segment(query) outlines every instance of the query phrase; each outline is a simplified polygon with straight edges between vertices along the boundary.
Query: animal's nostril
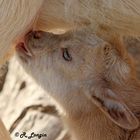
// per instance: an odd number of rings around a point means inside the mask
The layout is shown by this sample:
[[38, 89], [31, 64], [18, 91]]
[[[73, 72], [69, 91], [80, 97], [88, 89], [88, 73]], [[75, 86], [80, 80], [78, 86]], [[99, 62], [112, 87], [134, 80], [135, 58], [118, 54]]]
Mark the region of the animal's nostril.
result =
[[40, 39], [41, 37], [41, 33], [37, 31], [34, 31], [33, 34], [34, 39]]

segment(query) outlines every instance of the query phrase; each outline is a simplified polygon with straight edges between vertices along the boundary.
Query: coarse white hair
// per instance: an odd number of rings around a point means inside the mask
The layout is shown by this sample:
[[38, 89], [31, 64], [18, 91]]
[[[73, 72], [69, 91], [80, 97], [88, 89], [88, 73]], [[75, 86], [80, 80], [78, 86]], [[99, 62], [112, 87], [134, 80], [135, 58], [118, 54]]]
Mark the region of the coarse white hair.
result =
[[140, 0], [83, 0], [0, 0], [0, 34], [1, 38], [0, 45], [0, 63], [3, 63], [4, 60], [9, 58], [13, 51], [13, 45], [23, 37], [29, 30], [34, 29], [39, 29], [46, 30], [53, 29], [57, 28], [70, 29], [74, 27], [81, 27], [78, 25], [88, 25], [92, 26], [96, 30], [100, 25], [103, 26], [108, 27], [112, 30], [117, 32], [120, 34], [135, 35], [139, 36], [140, 32]]

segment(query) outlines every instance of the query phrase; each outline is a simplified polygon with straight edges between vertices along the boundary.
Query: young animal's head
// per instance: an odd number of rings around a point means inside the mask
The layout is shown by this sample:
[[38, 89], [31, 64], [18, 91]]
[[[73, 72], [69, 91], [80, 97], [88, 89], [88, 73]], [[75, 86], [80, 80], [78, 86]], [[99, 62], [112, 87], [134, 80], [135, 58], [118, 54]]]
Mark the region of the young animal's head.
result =
[[127, 106], [113, 89], [113, 87], [115, 84], [119, 85], [127, 83], [132, 76], [133, 70], [132, 72], [131, 66], [128, 55], [125, 51], [119, 47], [114, 46], [104, 41], [91, 32], [83, 30], [84, 31], [76, 31], [70, 32], [60, 35], [53, 35], [55, 34], [40, 31], [36, 31], [28, 33], [25, 38], [25, 42], [20, 44], [16, 47], [19, 58], [22, 64], [27, 71], [27, 72], [31, 74], [37, 82], [41, 84], [41, 86], [53, 94], [55, 94], [55, 98], [63, 98], [62, 94], [69, 98], [70, 94], [74, 93], [73, 96], [78, 96], [80, 102], [80, 96], [79, 91], [83, 93], [88, 100], [98, 107], [104, 112], [106, 116], [110, 118], [114, 123], [123, 128], [130, 129], [134, 129], [138, 127], [138, 120]]

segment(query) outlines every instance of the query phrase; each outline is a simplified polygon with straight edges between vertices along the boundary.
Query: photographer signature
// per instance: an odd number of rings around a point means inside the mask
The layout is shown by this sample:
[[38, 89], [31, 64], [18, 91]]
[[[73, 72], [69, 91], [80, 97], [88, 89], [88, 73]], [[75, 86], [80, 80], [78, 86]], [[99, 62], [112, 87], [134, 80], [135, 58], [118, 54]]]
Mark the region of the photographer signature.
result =
[[18, 137], [22, 139], [23, 138], [32, 139], [36, 138], [41, 139], [43, 137], [47, 137], [47, 134], [43, 133], [41, 134], [33, 132], [29, 134], [25, 133], [27, 132], [23, 132], [21, 133], [17, 132], [16, 131], [15, 136]]

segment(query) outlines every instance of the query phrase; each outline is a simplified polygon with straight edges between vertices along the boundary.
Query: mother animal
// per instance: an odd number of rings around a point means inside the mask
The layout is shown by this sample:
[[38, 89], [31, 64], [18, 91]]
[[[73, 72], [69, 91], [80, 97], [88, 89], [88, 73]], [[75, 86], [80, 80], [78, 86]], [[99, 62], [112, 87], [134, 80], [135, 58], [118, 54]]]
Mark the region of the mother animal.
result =
[[0, 0], [0, 38], [1, 36], [0, 43], [0, 64], [12, 54], [13, 47], [9, 47], [18, 42], [22, 37], [27, 32], [31, 29], [36, 29], [47, 30], [59, 28], [65, 29], [70, 29], [75, 27], [77, 28], [83, 26], [88, 25], [92, 26], [95, 30], [101, 25], [108, 27], [112, 30], [122, 34], [140, 35], [140, 1], [138, 0], [80, 0]]
[[[98, 29], [98, 26], [103, 25], [110, 28], [110, 29], [122, 34], [139, 35], [140, 31], [139, 24], [140, 26], [140, 1], [136, 0], [130, 1], [132, 0], [0, 0], [0, 38], [1, 36], [0, 43], [0, 64], [2, 63], [11, 56], [13, 48], [12, 46], [20, 40], [24, 35], [27, 32], [31, 29], [37, 29], [48, 30], [57, 28], [70, 29], [75, 27], [79, 27], [85, 25], [91, 25], [94, 29]], [[5, 134], [5, 129], [2, 130], [3, 126], [0, 121], [1, 132], [0, 130], [0, 139], [6, 139], [7, 131]]]

